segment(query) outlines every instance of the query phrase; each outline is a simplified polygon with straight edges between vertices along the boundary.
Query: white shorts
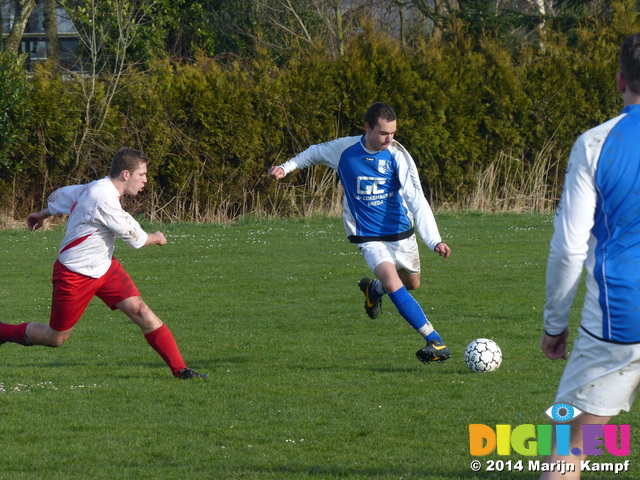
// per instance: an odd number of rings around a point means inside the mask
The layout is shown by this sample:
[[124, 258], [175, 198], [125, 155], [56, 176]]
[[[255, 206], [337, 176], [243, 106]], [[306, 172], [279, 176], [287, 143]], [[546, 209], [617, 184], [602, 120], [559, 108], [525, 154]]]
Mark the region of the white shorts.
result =
[[618, 344], [601, 341], [580, 329], [559, 384], [555, 403], [568, 403], [590, 414], [601, 416], [615, 416], [622, 410], [629, 411], [634, 400], [640, 383], [640, 344]]
[[362, 253], [367, 264], [371, 270], [373, 272], [378, 265], [384, 262], [389, 262], [395, 265], [397, 270], [404, 270], [411, 274], [415, 274], [420, 273], [420, 261], [418, 245], [415, 234], [403, 240], [389, 242], [381, 241], [373, 241], [360, 244], [357, 245]]

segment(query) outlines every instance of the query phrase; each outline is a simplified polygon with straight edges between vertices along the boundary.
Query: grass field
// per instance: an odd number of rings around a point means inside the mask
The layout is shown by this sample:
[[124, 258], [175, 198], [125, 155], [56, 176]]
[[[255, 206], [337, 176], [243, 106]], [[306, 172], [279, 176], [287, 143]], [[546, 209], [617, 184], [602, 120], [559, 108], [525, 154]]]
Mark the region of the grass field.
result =
[[[471, 472], [468, 427], [471, 423], [520, 425], [549, 423], [543, 412], [551, 404], [564, 363], [546, 361], [539, 349], [546, 260], [552, 227], [549, 215], [438, 215], [441, 232], [454, 251], [447, 262], [425, 248], [422, 253], [423, 286], [414, 294], [454, 353], [446, 364], [422, 365], [414, 355], [423, 342], [385, 298], [381, 316], [375, 322], [366, 317], [357, 281], [369, 273], [359, 252], [346, 241], [340, 219], [247, 220], [235, 225], [147, 225], [146, 229], [166, 232], [169, 245], [135, 251], [118, 242], [116, 254], [137, 284], [149, 306], [171, 327], [189, 367], [212, 375], [209, 381], [177, 381], [125, 316], [94, 300], [66, 344], [58, 350], [5, 344], [0, 349], [0, 479], [486, 479], [535, 479], [536, 472]], [[0, 320], [14, 323], [48, 320], [51, 269], [64, 230], [58, 229], [31, 233], [25, 229], [0, 231]], [[471, 373], [462, 361], [466, 343], [477, 337], [491, 337], [501, 346], [504, 358], [500, 370], [487, 374]], [[634, 433], [630, 471], [619, 475], [585, 474], [584, 478], [639, 479], [640, 464], [634, 462]], [[639, 425], [637, 411], [619, 416], [615, 422]], [[479, 460], [530, 460], [515, 453], [507, 458], [492, 454]], [[607, 455], [594, 460], [621, 461]], [[574, 331], [580, 309], [574, 309]]]

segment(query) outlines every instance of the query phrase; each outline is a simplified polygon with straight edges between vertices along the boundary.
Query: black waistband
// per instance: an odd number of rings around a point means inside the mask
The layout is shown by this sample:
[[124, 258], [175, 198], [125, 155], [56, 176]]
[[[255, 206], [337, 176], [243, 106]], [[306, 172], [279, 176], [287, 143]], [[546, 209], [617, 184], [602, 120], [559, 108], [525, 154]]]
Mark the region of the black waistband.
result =
[[359, 244], [374, 241], [380, 241], [389, 242], [402, 240], [411, 237], [414, 233], [415, 230], [412, 226], [409, 230], [395, 234], [382, 236], [365, 236], [351, 235], [347, 237], [351, 243]]
[[636, 341], [626, 342], [611, 340], [604, 339], [596, 335], [588, 330], [582, 326], [580, 326], [580, 329], [585, 332], [585, 333], [598, 340], [608, 343], [616, 344], [621, 345], [635, 345], [640, 344], [640, 341]]

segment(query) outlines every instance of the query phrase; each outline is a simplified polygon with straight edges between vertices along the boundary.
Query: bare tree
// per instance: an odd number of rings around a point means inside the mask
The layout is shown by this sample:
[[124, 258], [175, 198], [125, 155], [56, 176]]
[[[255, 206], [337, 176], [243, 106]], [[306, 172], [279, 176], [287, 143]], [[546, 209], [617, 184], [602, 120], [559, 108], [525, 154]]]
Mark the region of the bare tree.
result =
[[[543, 30], [547, 18], [555, 4], [561, 3], [565, 0], [496, 0], [483, 2], [475, 0], [406, 0], [406, 4], [417, 9], [427, 19], [433, 22], [435, 28], [442, 28], [452, 16], [459, 16], [477, 27], [478, 32], [488, 24], [494, 26], [501, 26], [505, 32], [522, 32], [523, 25], [530, 25], [524, 30], [537, 22], [537, 27]], [[570, 0], [565, 3], [572, 3]]]
[[19, 51], [21, 41], [31, 13], [36, 5], [35, 0], [16, 0], [14, 20], [11, 30], [5, 45], [5, 50], [11, 53], [17, 54]]
[[79, 132], [75, 141], [75, 170], [80, 177], [84, 172], [83, 158], [87, 159], [100, 134], [108, 117], [113, 100], [119, 89], [120, 84], [130, 67], [128, 63], [128, 51], [138, 33], [140, 26], [146, 18], [146, 14], [153, 5], [153, 1], [144, 2], [140, 5], [128, 0], [110, 0], [98, 5], [99, 0], [88, 0], [84, 2], [75, 0], [62, 0], [61, 4], [67, 10], [78, 30], [83, 52], [87, 60], [85, 67], [81, 74], [70, 72], [80, 86], [84, 115], [83, 129]]
[[340, 56], [344, 55], [344, 48], [345, 36], [343, 12], [343, 0], [329, 0], [328, 3], [333, 13], [334, 23], [333, 28], [330, 28], [335, 39], [337, 50]]
[[399, 36], [401, 45], [406, 46], [406, 27], [405, 20], [406, 6], [403, 0], [394, 0], [392, 5], [396, 7], [398, 11], [399, 23], [400, 32]]
[[436, 24], [441, 23], [441, 19], [448, 17], [452, 13], [459, 10], [460, 6], [457, 0], [412, 0], [411, 3], [427, 18], [431, 20]]
[[[244, 34], [266, 45], [271, 48], [284, 49], [290, 48], [292, 41], [299, 41], [309, 44], [320, 41], [329, 41], [341, 56], [344, 52], [345, 31], [344, 22], [344, 0], [319, 0], [299, 1], [295, 2], [290, 0], [254, 0], [256, 8], [258, 22], [273, 34], [267, 35], [262, 32], [244, 32]], [[280, 37], [277, 43], [274, 39]]]
[[[309, 44], [313, 43], [313, 39], [300, 12], [302, 7], [298, 4], [294, 6], [290, 0], [277, 0], [273, 1], [259, 0], [256, 3], [258, 13], [262, 16], [262, 20], [274, 27], [283, 31], [292, 38], [297, 39]], [[288, 20], [293, 19], [293, 22]]]
[[45, 33], [47, 48], [47, 58], [56, 64], [59, 64], [59, 47], [57, 21], [57, 0], [44, 0], [44, 18], [43, 25]]
[[412, 5], [406, 0], [252, 0], [252, 4], [255, 8], [255, 22], [242, 26], [234, 22], [236, 29], [244, 35], [272, 49], [281, 50], [291, 49], [293, 42], [309, 44], [325, 45], [338, 55], [344, 55], [346, 43], [351, 36], [361, 32], [365, 24], [376, 24], [386, 32], [390, 30], [398, 34], [401, 41], [405, 42], [405, 10]]

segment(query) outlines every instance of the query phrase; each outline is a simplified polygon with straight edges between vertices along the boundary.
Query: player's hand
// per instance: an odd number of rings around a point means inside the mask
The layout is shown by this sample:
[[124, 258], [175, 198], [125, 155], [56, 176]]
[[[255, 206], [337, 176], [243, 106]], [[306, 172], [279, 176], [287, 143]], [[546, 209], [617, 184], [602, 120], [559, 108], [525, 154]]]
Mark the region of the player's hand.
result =
[[281, 167], [277, 166], [273, 166], [269, 168], [268, 173], [271, 178], [278, 180], [284, 178], [285, 174], [284, 169]]
[[566, 341], [569, 334], [568, 327], [560, 336], [551, 336], [544, 332], [541, 339], [541, 348], [543, 352], [549, 359], [554, 360], [562, 359], [566, 360], [568, 355], [567, 352], [567, 345]]
[[39, 212], [32, 213], [27, 217], [25, 221], [28, 228], [32, 231], [36, 230], [43, 227], [45, 221], [50, 215], [46, 209]]
[[150, 234], [148, 234], [148, 237], [146, 242], [144, 246], [157, 245], [162, 246], [167, 244], [167, 240], [165, 236], [162, 232], [158, 231], [157, 232]]
[[449, 246], [445, 243], [443, 242], [439, 242], [433, 250], [437, 253], [445, 259], [446, 259], [450, 256], [451, 252], [451, 250]]
[[153, 234], [157, 236], [157, 245], [163, 246], [167, 244], [167, 240], [165, 236], [162, 232], [158, 231]]

